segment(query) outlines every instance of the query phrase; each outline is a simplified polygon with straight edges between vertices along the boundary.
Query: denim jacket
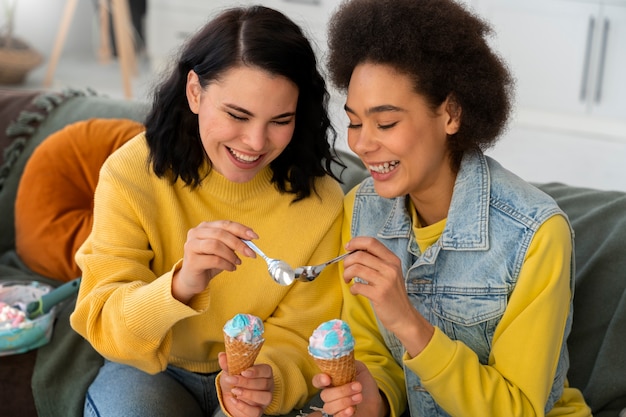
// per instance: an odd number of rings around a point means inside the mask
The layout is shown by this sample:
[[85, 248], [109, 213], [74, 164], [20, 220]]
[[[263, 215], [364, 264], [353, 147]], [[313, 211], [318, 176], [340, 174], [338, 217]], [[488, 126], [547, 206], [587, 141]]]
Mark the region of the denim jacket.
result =
[[[487, 364], [494, 332], [507, 307], [507, 302], [514, 289], [529, 246], [539, 226], [552, 216], [560, 214], [567, 218], [551, 198], [506, 170], [494, 160], [478, 152], [470, 152], [464, 156], [456, 180], [445, 228], [439, 239], [422, 254], [412, 233], [411, 216], [406, 207], [406, 196], [388, 199], [377, 196], [371, 178], [366, 179], [357, 190], [351, 228], [352, 236], [366, 235], [376, 237], [401, 259], [407, 292], [415, 308], [432, 324], [438, 327], [452, 339], [462, 341], [474, 351], [482, 364]], [[417, 375], [405, 367], [404, 372], [411, 416], [435, 417], [448, 415], [422, 386]], [[549, 411], [561, 396], [569, 364], [567, 345], [563, 343], [551, 391], [544, 410]], [[387, 346], [397, 362], [402, 366], [404, 349], [395, 336], [378, 323]], [[565, 331], [565, 341], [571, 328], [572, 311], [571, 304]], [[573, 257], [572, 253], [571, 285], [573, 295]]]

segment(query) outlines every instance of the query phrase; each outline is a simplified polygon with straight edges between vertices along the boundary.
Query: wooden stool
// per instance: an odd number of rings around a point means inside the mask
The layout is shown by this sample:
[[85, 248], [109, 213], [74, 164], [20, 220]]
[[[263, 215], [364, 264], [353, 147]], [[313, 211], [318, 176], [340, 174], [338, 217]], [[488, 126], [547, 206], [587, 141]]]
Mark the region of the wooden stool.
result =
[[[135, 51], [133, 41], [133, 33], [128, 4], [128, 0], [99, 0], [100, 38], [100, 45], [99, 56], [100, 62], [108, 62], [111, 57], [111, 51], [109, 31], [109, 5], [111, 10], [114, 30], [114, 35], [121, 72], [124, 93], [126, 98], [132, 98], [132, 91], [130, 77], [137, 74]], [[67, 0], [62, 19], [53, 50], [49, 60], [48, 68], [44, 80], [44, 87], [51, 87], [53, 77], [77, 4], [77, 0]]]

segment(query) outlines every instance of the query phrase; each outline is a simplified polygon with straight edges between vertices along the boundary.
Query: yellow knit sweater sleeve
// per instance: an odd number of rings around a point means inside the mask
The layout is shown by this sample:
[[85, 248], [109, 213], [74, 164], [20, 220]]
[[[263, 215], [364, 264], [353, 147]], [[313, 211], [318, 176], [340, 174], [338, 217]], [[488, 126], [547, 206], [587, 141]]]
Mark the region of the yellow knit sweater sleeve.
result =
[[252, 227], [260, 237], [255, 243], [270, 256], [283, 259], [293, 266], [316, 264], [335, 256], [339, 252], [343, 193], [338, 183], [328, 177], [316, 179], [316, 192], [311, 197], [294, 203], [292, 194], [281, 194], [271, 182], [272, 171], [268, 168], [246, 183], [232, 183], [212, 170], [196, 189], [155, 176], [147, 163], [148, 150], [144, 136], [140, 135], [130, 141], [112, 155], [103, 166], [95, 195], [93, 231], [75, 256], [84, 276], [70, 324], [106, 358], [133, 366], [150, 373], [157, 373], [172, 365], [196, 372], [206, 373], [220, 371], [216, 355], [224, 350], [222, 326], [238, 312], [258, 315], [265, 323], [265, 343], [256, 362], [270, 364], [274, 374], [275, 392], [266, 413], [281, 414], [302, 406], [317, 391], [312, 385], [312, 377], [319, 371], [307, 353], [308, 338], [320, 322], [339, 317], [342, 302], [336, 266], [328, 267], [313, 283], [299, 283], [286, 287], [273, 283], [263, 259], [240, 256], [242, 263], [234, 272], [223, 271], [212, 280], [205, 291], [193, 298], [188, 306], [179, 302], [170, 295], [172, 274], [181, 264], [188, 230], [204, 221], [231, 220]]

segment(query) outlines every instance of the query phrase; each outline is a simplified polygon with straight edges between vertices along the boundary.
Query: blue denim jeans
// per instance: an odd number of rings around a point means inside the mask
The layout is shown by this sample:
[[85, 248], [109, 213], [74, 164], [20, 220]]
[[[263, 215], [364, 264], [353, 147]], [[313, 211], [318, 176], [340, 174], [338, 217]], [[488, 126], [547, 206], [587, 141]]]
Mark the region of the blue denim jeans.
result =
[[[215, 387], [215, 379], [218, 373], [208, 374], [197, 374], [177, 367], [169, 366], [165, 371], [155, 375], [148, 374], [133, 367], [109, 361], [105, 361], [97, 376], [88, 389], [84, 409], [84, 417], [196, 417], [225, 417], [220, 408]], [[319, 394], [301, 411], [310, 412], [310, 405], [322, 406]], [[287, 416], [298, 416], [301, 410], [295, 410]]]
[[84, 416], [101, 417], [117, 417], [121, 416], [134, 417], [146, 416], [163, 417], [170, 416], [193, 417], [211, 416], [220, 409], [215, 388], [215, 380], [217, 373], [202, 375], [171, 366], [165, 371], [155, 375], [148, 374], [133, 367], [109, 361], [105, 361], [96, 378], [92, 383], [87, 392], [84, 411]]

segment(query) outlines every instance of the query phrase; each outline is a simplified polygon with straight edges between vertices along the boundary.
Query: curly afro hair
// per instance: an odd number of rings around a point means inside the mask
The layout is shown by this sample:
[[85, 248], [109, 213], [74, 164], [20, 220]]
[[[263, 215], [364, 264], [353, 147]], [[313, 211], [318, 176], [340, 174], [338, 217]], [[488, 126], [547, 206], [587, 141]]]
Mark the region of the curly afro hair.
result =
[[463, 153], [472, 149], [484, 150], [492, 146], [504, 130], [510, 113], [514, 87], [514, 82], [505, 63], [489, 46], [486, 39], [493, 31], [487, 23], [453, 0], [349, 0], [342, 3], [330, 20], [328, 38], [329, 53], [327, 62], [331, 80], [340, 90], [347, 90], [354, 67], [365, 62], [388, 65], [413, 78], [416, 93], [424, 96], [433, 109], [439, 107], [449, 96], [461, 110], [461, 124], [458, 132], [448, 138], [448, 146], [457, 169]]

